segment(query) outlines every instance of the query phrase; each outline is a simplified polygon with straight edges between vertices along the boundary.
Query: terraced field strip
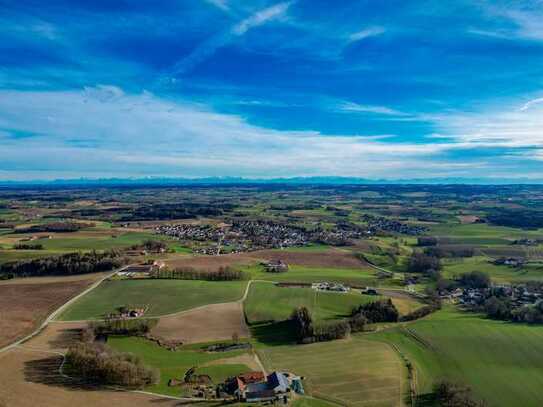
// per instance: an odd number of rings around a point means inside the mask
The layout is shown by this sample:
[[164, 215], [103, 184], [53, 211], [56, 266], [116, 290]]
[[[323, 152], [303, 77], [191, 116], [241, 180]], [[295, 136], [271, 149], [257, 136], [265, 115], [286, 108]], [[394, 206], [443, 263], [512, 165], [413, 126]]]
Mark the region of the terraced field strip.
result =
[[346, 405], [377, 406], [403, 406], [404, 387], [404, 368], [396, 352], [389, 346], [383, 343], [372, 342], [358, 338], [306, 345], [279, 346], [258, 350], [269, 370], [286, 370], [304, 376], [307, 389], [310, 395]]

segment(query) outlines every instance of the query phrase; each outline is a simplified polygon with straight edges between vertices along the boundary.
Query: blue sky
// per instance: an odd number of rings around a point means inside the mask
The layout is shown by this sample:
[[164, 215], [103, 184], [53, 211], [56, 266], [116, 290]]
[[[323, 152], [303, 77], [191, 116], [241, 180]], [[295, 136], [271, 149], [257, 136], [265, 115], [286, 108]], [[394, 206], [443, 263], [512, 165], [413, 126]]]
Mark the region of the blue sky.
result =
[[164, 0], [148, 1], [0, 0], [0, 180], [157, 176], [178, 177], [235, 176], [264, 178], [327, 175], [390, 179], [459, 177], [543, 179], [543, 0], [362, 1]]

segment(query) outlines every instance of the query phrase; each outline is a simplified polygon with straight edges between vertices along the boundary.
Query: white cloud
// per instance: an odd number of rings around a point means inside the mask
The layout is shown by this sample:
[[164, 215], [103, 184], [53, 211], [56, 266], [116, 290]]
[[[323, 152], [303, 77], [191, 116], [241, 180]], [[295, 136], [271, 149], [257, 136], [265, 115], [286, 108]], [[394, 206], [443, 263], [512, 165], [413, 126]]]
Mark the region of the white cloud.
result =
[[347, 176], [380, 177], [413, 176], [444, 171], [464, 171], [465, 164], [438, 160], [438, 154], [456, 147], [450, 144], [431, 143], [427, 144], [383, 142], [383, 135], [349, 135], [329, 136], [313, 131], [282, 131], [251, 125], [239, 116], [220, 114], [198, 105], [162, 99], [146, 92], [139, 94], [126, 94], [120, 89], [104, 85], [79, 91], [35, 92], [0, 90], [0, 128], [39, 135], [34, 138], [19, 139], [7, 136], [0, 138], [0, 147], [3, 153], [0, 170], [31, 171], [37, 167], [46, 173], [72, 172], [110, 174], [181, 175], [185, 176], [222, 175], [261, 176], [327, 175], [334, 174]]
[[354, 42], [363, 40], [364, 39], [380, 35], [386, 32], [385, 28], [376, 26], [377, 27], [372, 27], [366, 28], [357, 32], [350, 34], [348, 38], [350, 42]]
[[351, 112], [370, 113], [383, 115], [394, 116], [407, 116], [408, 114], [385, 106], [363, 105], [351, 102], [344, 102], [339, 105], [338, 110], [344, 112]]

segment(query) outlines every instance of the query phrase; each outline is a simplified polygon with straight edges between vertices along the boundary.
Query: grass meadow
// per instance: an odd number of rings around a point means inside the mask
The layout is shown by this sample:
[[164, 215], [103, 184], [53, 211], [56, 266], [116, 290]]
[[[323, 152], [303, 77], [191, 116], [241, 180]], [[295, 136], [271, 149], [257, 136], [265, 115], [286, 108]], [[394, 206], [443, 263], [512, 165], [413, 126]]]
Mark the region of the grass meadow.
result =
[[394, 343], [410, 360], [416, 366], [419, 395], [430, 392], [433, 381], [446, 377], [468, 383], [478, 397], [483, 398], [490, 406], [539, 406], [543, 404], [543, 369], [543, 327], [523, 325], [485, 319], [478, 315], [459, 311], [450, 305], [431, 316], [407, 325], [407, 329], [397, 328], [365, 336], [367, 339], [384, 341]]
[[245, 289], [247, 282], [218, 282], [175, 280], [110, 280], [105, 281], [92, 291], [74, 303], [60, 316], [59, 320], [77, 320], [98, 319], [124, 305], [148, 305], [149, 308], [145, 316], [152, 317], [173, 313], [193, 308], [202, 305], [235, 301], [241, 298]]
[[255, 323], [267, 321], [281, 321], [287, 319], [295, 308], [305, 306], [311, 311], [313, 319], [319, 321], [338, 319], [349, 316], [353, 307], [376, 299], [379, 297], [361, 295], [359, 291], [354, 291], [345, 294], [326, 292], [318, 292], [310, 288], [284, 287], [279, 287], [269, 283], [253, 283], [244, 305], [246, 317], [249, 323]]
[[268, 370], [285, 370], [294, 372], [305, 377], [304, 385], [307, 393], [311, 396], [342, 405], [357, 406], [401, 406], [405, 395], [407, 382], [405, 369], [401, 362], [399, 357], [392, 348], [383, 343], [368, 341], [357, 337], [351, 339], [305, 345], [278, 346], [258, 349], [258, 353]]

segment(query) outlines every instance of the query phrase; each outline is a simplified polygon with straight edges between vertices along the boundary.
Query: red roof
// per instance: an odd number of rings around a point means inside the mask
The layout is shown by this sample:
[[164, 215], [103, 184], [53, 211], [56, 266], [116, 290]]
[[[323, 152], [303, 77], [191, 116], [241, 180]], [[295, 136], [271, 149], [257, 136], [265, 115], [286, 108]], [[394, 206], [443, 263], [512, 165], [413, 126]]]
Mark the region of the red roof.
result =
[[247, 384], [264, 381], [264, 377], [265, 378], [263, 373], [258, 371], [256, 372], [250, 372], [239, 375], [238, 378], [241, 381], [245, 384]]

